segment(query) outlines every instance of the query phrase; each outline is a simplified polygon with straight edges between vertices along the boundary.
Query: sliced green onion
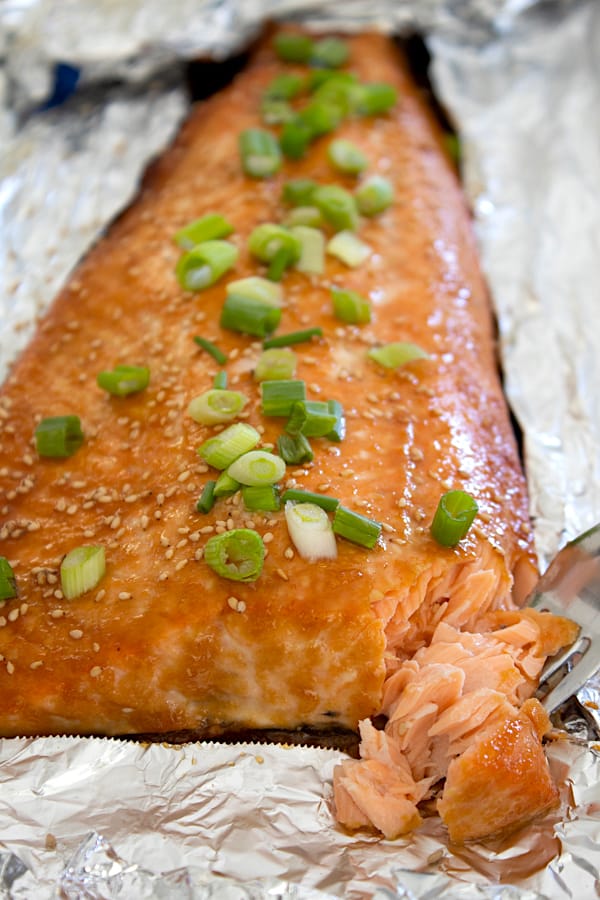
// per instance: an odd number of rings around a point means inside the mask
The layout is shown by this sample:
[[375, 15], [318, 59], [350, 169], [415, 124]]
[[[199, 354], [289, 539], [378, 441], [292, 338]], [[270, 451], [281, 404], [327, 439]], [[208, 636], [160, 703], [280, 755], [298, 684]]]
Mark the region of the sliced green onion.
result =
[[293, 501], [303, 503], [305, 502], [314, 504], [326, 511], [335, 511], [341, 502], [336, 498], [326, 495], [298, 489], [288, 489], [282, 494], [282, 502]]
[[313, 196], [313, 203], [320, 211], [325, 219], [337, 231], [352, 230], [358, 226], [358, 210], [353, 196], [346, 190], [336, 185], [324, 185], [316, 189]]
[[45, 457], [69, 457], [75, 453], [83, 443], [84, 437], [79, 417], [74, 415], [51, 417], [42, 420], [35, 429], [35, 441], [38, 454]]
[[343, 110], [338, 106], [332, 102], [321, 100], [314, 100], [302, 109], [298, 116], [298, 120], [308, 129], [310, 136], [310, 141], [329, 133], [335, 130], [342, 122], [344, 115]]
[[380, 115], [386, 113], [397, 103], [398, 95], [396, 88], [389, 84], [385, 83], [361, 84], [357, 108], [357, 112], [362, 115]]
[[241, 487], [240, 483], [231, 477], [226, 470], [220, 473], [215, 483], [214, 492], [215, 498], [235, 494]]
[[223, 390], [227, 387], [228, 378], [226, 370], [220, 370], [215, 376], [213, 380], [213, 388]]
[[371, 307], [369, 301], [356, 291], [340, 289], [333, 287], [331, 291], [333, 305], [333, 309], [335, 317], [344, 322], [350, 324], [365, 324], [371, 321]]
[[67, 553], [62, 562], [60, 568], [61, 590], [66, 599], [73, 599], [94, 588], [100, 581], [105, 573], [105, 551], [103, 546], [80, 546]]
[[336, 416], [336, 421], [331, 431], [324, 436], [331, 441], [340, 442], [345, 439], [346, 431], [346, 421], [342, 404], [336, 400], [329, 400], [327, 403], [329, 412]]
[[286, 157], [294, 160], [298, 160], [303, 158], [313, 137], [313, 133], [308, 123], [304, 121], [296, 114], [294, 118], [284, 124], [279, 139], [281, 150]]
[[283, 434], [278, 437], [277, 444], [279, 454], [287, 465], [299, 465], [313, 460], [314, 456], [311, 446], [306, 437], [301, 434], [293, 435], [287, 434]]
[[284, 221], [284, 225], [290, 229], [295, 226], [305, 226], [313, 228], [320, 228], [325, 224], [322, 214], [316, 207], [310, 206], [299, 206], [294, 208], [289, 212]]
[[123, 365], [116, 365], [112, 371], [103, 371], [97, 374], [97, 385], [112, 395], [122, 397], [142, 391], [148, 386], [150, 379], [150, 371], [148, 367]]
[[220, 365], [224, 365], [227, 360], [226, 354], [212, 342], [200, 336], [194, 336], [193, 340], [196, 344], [207, 352]]
[[244, 505], [248, 511], [276, 511], [280, 509], [280, 501], [278, 489], [272, 484], [253, 486], [248, 485], [242, 487], [241, 492]]
[[294, 110], [287, 101], [267, 98], [263, 98], [260, 109], [262, 122], [268, 125], [274, 125], [283, 124], [294, 119], [296, 115]]
[[382, 530], [381, 524], [358, 513], [352, 511], [340, 504], [335, 511], [333, 522], [333, 532], [365, 548], [371, 549], [376, 545]]
[[237, 582], [253, 582], [259, 577], [262, 571], [265, 554], [265, 549], [262, 539], [256, 531], [249, 529], [234, 529], [230, 531], [215, 535], [208, 540], [205, 546], [203, 557], [209, 567], [220, 576]]
[[241, 392], [219, 389], [211, 389], [192, 399], [187, 408], [187, 412], [196, 422], [206, 425], [220, 424], [231, 421], [237, 417], [249, 400]]
[[393, 201], [394, 197], [394, 191], [391, 182], [387, 179], [378, 175], [373, 175], [364, 181], [357, 189], [354, 196], [360, 213], [369, 217], [377, 215], [389, 207]]
[[190, 250], [195, 246], [206, 241], [226, 238], [233, 233], [234, 229], [232, 225], [221, 215], [214, 213], [210, 213], [190, 223], [175, 233], [173, 240], [180, 247], [185, 250]]
[[264, 263], [270, 263], [281, 249], [285, 248], [290, 251], [290, 262], [295, 262], [299, 258], [301, 249], [300, 243], [286, 227], [271, 223], [265, 223], [256, 227], [251, 233], [248, 239], [248, 248], [251, 254]]
[[269, 264], [267, 275], [268, 280], [277, 282], [281, 280], [285, 271], [292, 264], [293, 254], [289, 247], [283, 246], [277, 251]]
[[310, 57], [310, 64], [314, 66], [331, 69], [341, 67], [347, 62], [349, 54], [349, 50], [347, 42], [341, 39], [333, 37], [326, 37], [319, 40], [314, 43]]
[[337, 555], [337, 546], [333, 529], [326, 512], [319, 506], [308, 502], [298, 503], [286, 501], [284, 509], [289, 535], [301, 558], [313, 561], [320, 559], [335, 559]]
[[284, 185], [282, 193], [282, 198], [285, 203], [294, 206], [303, 206], [311, 204], [314, 192], [319, 185], [311, 179], [299, 178], [287, 181]]
[[262, 414], [268, 416], [289, 416], [295, 402], [305, 400], [306, 390], [305, 382], [300, 380], [266, 380], [261, 383]]
[[296, 367], [297, 358], [294, 352], [286, 348], [265, 349], [260, 355], [253, 373], [255, 380], [261, 382], [275, 380], [290, 380], [294, 374]]
[[12, 568], [8, 560], [4, 557], [0, 556], [0, 601], [11, 599], [17, 597], [16, 579]]
[[319, 69], [310, 72], [306, 80], [306, 89], [311, 93], [320, 89], [325, 85], [348, 85], [357, 84], [357, 78], [353, 73], [345, 71], [343, 72], [332, 71], [327, 69]]
[[239, 147], [243, 171], [248, 175], [255, 178], [264, 178], [275, 174], [281, 166], [282, 160], [280, 147], [274, 135], [265, 130], [257, 128], [251, 128], [242, 132], [239, 136]]
[[322, 337], [323, 333], [321, 327], [313, 327], [311, 328], [279, 335], [269, 338], [262, 343], [265, 349], [280, 347], [290, 346], [311, 341], [313, 337]]
[[299, 271], [308, 274], [322, 274], [325, 266], [325, 238], [323, 234], [320, 230], [305, 226], [299, 225], [290, 229], [292, 234], [299, 240], [301, 247], [300, 257], [295, 264], [295, 268]]
[[382, 346], [372, 348], [367, 352], [367, 356], [377, 362], [385, 368], [394, 369], [414, 360], [429, 358], [428, 354], [419, 346], [410, 342], [393, 342]]
[[235, 264], [238, 254], [238, 250], [236, 246], [226, 241], [214, 240], [205, 242], [195, 247], [181, 256], [176, 266], [176, 276], [183, 289], [190, 291], [198, 291], [206, 288], [213, 284]]
[[334, 256], [350, 268], [356, 268], [361, 265], [368, 259], [371, 254], [371, 248], [351, 231], [339, 231], [328, 243], [326, 249], [328, 254]]
[[209, 465], [220, 470], [225, 469], [241, 455], [253, 449], [260, 442], [260, 435], [258, 431], [246, 423], [235, 423], [227, 428], [217, 435], [208, 439], [198, 448], [197, 453]]
[[336, 170], [342, 173], [352, 175], [358, 175], [367, 167], [368, 161], [365, 155], [356, 145], [349, 141], [344, 139], [336, 139], [329, 144], [327, 152], [329, 161]]
[[251, 276], [244, 278], [229, 282], [226, 286], [226, 295], [234, 294], [246, 297], [248, 299], [275, 306], [281, 305], [283, 301], [283, 292], [281, 286], [272, 282], [265, 278], [258, 276]]
[[468, 532], [478, 511], [478, 506], [474, 498], [467, 492], [460, 490], [446, 492], [440, 499], [431, 526], [431, 533], [434, 539], [442, 546], [451, 547], [455, 546]]
[[275, 76], [264, 91], [264, 96], [270, 99], [283, 100], [290, 100], [295, 98], [302, 90], [304, 86], [304, 81], [303, 77], [294, 73], [286, 72]]
[[326, 436], [335, 428], [337, 421], [336, 413], [331, 412], [327, 402], [319, 401], [308, 401], [296, 401], [292, 406], [290, 417], [286, 425], [286, 431], [291, 434], [303, 433], [307, 437], [317, 437]]
[[355, 76], [350, 73], [329, 73], [312, 73], [316, 74], [325, 74], [329, 76], [316, 87], [313, 96], [316, 101], [332, 104], [337, 107], [341, 114], [345, 116], [354, 110], [356, 102], [356, 94], [360, 89]]
[[252, 450], [237, 458], [228, 468], [227, 473], [242, 485], [257, 485], [273, 484], [281, 480], [285, 474], [285, 463], [283, 459], [265, 450]]
[[221, 327], [238, 332], [263, 338], [272, 333], [277, 327], [281, 318], [281, 311], [279, 307], [235, 294], [231, 294], [227, 296], [221, 312], [220, 323]]
[[215, 503], [216, 498], [215, 495], [215, 491], [216, 481], [212, 480], [209, 480], [204, 487], [201, 495], [196, 504], [196, 510], [201, 513], [206, 514], [211, 511]]
[[287, 32], [283, 32], [274, 38], [273, 46], [278, 57], [285, 62], [304, 63], [308, 61], [311, 57], [313, 52], [313, 41], [309, 36], [305, 35]]

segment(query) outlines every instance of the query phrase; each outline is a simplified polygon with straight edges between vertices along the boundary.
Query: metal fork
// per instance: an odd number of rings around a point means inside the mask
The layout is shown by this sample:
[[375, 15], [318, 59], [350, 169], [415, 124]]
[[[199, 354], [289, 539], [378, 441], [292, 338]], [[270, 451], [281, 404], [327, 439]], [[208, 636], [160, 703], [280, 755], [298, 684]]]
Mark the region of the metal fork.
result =
[[571, 645], [548, 660], [542, 672], [540, 686], [542, 691], [563, 668], [567, 674], [541, 698], [542, 704], [549, 714], [555, 711], [578, 692], [588, 679], [592, 677], [600, 667], [600, 523], [564, 546], [555, 557], [528, 600], [527, 605], [536, 609], [568, 617], [579, 626], [578, 636]]

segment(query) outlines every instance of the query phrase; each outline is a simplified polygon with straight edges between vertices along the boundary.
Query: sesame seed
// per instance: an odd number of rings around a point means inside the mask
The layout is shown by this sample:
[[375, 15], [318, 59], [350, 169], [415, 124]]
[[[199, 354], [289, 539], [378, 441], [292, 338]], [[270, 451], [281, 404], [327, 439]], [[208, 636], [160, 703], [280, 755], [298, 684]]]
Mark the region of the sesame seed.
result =
[[129, 592], [123, 591], [118, 594], [118, 599], [123, 600], [128, 600], [132, 598], [132, 594]]
[[95, 598], [94, 597], [95, 602], [99, 602], [103, 599], [106, 594], [106, 590], [105, 589], [101, 589], [96, 593]]
[[188, 558], [180, 560], [175, 567], [175, 571], [181, 571], [187, 564], [188, 562]]
[[7, 623], [7, 621], [6, 617], [2, 616], [0, 616], [0, 627], [5, 627]]
[[226, 522], [226, 526], [227, 530], [231, 530], [230, 531], [234, 529], [235, 525], [233, 518], [229, 517]]
[[160, 520], [162, 517], [162, 513], [160, 510], [156, 510], [154, 513], [154, 517], [156, 520]]
[[172, 559], [174, 554], [174, 548], [172, 547], [168, 547], [165, 552], [164, 557], [168, 560]]
[[201, 560], [203, 556], [203, 548], [199, 547], [200, 548], [197, 548], [194, 554], [194, 559], [197, 561]]
[[28, 524], [27, 529], [30, 532], [35, 532], [40, 530], [41, 526], [39, 522], [35, 522], [33, 521]]
[[274, 536], [272, 532], [266, 532], [263, 536], [263, 542], [266, 544], [271, 543], [274, 538]]
[[409, 454], [410, 458], [414, 461], [421, 461], [424, 459], [424, 455], [423, 451], [419, 448], [415, 447], [410, 447]]
[[215, 531], [215, 527], [211, 525], [208, 525], [201, 528], [200, 531], [201, 534], [211, 534]]
[[287, 582], [288, 580], [289, 582], [289, 578], [288, 576], [282, 569], [278, 568], [276, 571], [277, 575], [283, 580]]
[[51, 611], [50, 614], [51, 617], [57, 619], [62, 617], [65, 615], [65, 611], [62, 609], [58, 609], [58, 608]]
[[167, 580], [169, 576], [167, 572], [164, 571], [160, 573], [158, 577], [158, 581], [161, 582]]
[[92, 650], [95, 652], [99, 652], [100, 648], [100, 646], [98, 643], [94, 642], [92, 645]]
[[102, 672], [102, 668], [99, 666], [94, 666], [90, 671], [90, 673], [89, 673], [92, 678], [96, 678], [100, 676]]
[[63, 599], [63, 594], [62, 590], [58, 589], [53, 591], [53, 596], [57, 599]]
[[284, 551], [284, 555], [286, 559], [293, 559], [295, 554], [294, 553], [293, 548], [289, 547]]
[[7, 661], [6, 668], [8, 674], [10, 675], [14, 674], [15, 669], [14, 665], [11, 661]]
[[118, 514], [113, 516], [110, 522], [110, 528], [114, 530], [118, 529], [121, 523], [121, 518]]
[[188, 470], [187, 470], [185, 471], [184, 471], [179, 475], [177, 480], [180, 482], [184, 482], [190, 477], [192, 473]]
[[72, 639], [77, 640], [81, 639], [83, 636], [83, 631], [80, 629], [73, 629], [69, 631], [69, 635]]
[[192, 542], [197, 542], [200, 538], [200, 533], [199, 531], [195, 531], [189, 535], [189, 540]]
[[184, 537], [186, 538], [182, 538], [176, 545], [176, 549], [180, 549], [187, 545], [188, 541], [187, 537]]
[[74, 515], [78, 510], [78, 505], [76, 504], [73, 504], [69, 505], [66, 511], [68, 515]]
[[141, 526], [144, 531], [148, 526], [150, 521], [148, 516], [147, 515], [143, 515], [140, 520]]
[[23, 602], [20, 607], [20, 613], [21, 615], [25, 615], [28, 610], [29, 606], [27, 603]]
[[43, 665], [43, 661], [40, 660], [36, 660], [29, 665], [30, 669], [34, 670], [39, 668]]
[[16, 621], [19, 617], [20, 614], [19, 609], [16, 608], [11, 610], [8, 614], [8, 621], [12, 622]]

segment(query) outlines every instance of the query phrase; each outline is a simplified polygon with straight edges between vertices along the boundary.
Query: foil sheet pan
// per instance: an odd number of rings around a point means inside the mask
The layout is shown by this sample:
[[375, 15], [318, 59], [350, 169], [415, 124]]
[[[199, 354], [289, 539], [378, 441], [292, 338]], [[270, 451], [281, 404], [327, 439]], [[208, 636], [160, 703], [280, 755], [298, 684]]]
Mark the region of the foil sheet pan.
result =
[[[596, 2], [516, 0], [352, 0], [337, 2], [234, 0], [143, 0], [123, 4], [103, 0], [9, 0], [0, 7], [0, 380], [74, 264], [111, 218], [133, 197], [143, 167], [170, 139], [188, 108], [181, 63], [198, 55], [220, 60], [242, 51], [268, 17], [297, 18], [319, 28], [357, 29], [373, 26], [397, 33], [420, 30], [432, 55], [435, 88], [462, 140], [464, 175], [497, 312], [507, 393], [522, 429], [541, 568], [561, 544], [600, 519], [600, 429], [595, 385], [600, 383], [600, 338], [593, 292], [600, 266], [598, 212], [594, 188], [600, 179], [599, 103], [600, 7]], [[351, 838], [335, 828], [330, 809], [331, 771], [341, 754], [328, 750], [265, 746], [189, 745], [179, 748], [92, 739], [5, 740], [0, 743], [0, 889], [5, 897], [308, 897], [312, 896], [389, 897], [592, 898], [600, 892], [600, 756], [579, 713], [570, 723], [574, 739], [550, 746], [551, 766], [564, 791], [561, 811], [503, 846], [449, 849], [436, 820], [428, 820], [412, 840], [389, 842], [365, 835]], [[66, 62], [77, 71], [78, 90], [67, 104], [44, 110], [54, 90], [57, 64]], [[600, 687], [592, 681], [579, 698], [597, 709]]]

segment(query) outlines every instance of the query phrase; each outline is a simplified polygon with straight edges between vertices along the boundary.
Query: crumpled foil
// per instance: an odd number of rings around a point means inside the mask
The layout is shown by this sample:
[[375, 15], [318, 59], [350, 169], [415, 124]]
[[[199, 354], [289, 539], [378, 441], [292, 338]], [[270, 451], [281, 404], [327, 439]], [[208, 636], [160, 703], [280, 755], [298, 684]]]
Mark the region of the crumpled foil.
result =
[[[6, 0], [0, 7], [0, 380], [79, 257], [134, 194], [143, 168], [172, 138], [188, 107], [181, 63], [198, 56], [220, 60], [244, 50], [267, 18], [296, 18], [316, 28], [360, 29], [373, 26], [393, 33], [422, 32], [432, 55], [434, 87], [461, 137], [465, 185], [472, 204], [483, 264], [495, 302], [507, 394], [522, 431], [538, 553], [543, 568], [562, 543], [600, 520], [600, 417], [595, 386], [600, 383], [600, 339], [594, 293], [599, 274], [600, 92], [600, 5], [593, 0], [356, 0], [170, 0]], [[278, 897], [477, 898], [516, 900], [598, 897], [600, 883], [600, 749], [590, 739], [589, 723], [577, 709], [567, 722], [572, 738], [549, 745], [552, 772], [563, 791], [559, 811], [505, 842], [459, 849], [448, 846], [438, 819], [428, 819], [412, 837], [393, 842], [365, 834], [350, 836], [336, 827], [331, 811], [331, 773], [342, 754], [333, 750], [259, 745], [190, 744], [180, 747], [80, 738], [0, 740], [0, 896], [10, 898]], [[46, 110], [59, 62], [78, 68], [78, 91], [66, 104]], [[577, 696], [599, 723], [600, 682], [592, 680]]]

